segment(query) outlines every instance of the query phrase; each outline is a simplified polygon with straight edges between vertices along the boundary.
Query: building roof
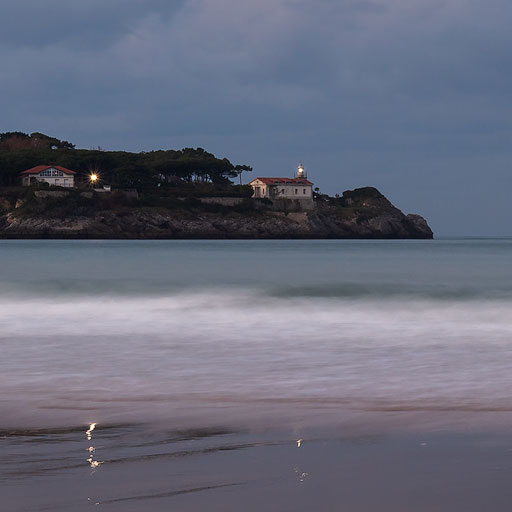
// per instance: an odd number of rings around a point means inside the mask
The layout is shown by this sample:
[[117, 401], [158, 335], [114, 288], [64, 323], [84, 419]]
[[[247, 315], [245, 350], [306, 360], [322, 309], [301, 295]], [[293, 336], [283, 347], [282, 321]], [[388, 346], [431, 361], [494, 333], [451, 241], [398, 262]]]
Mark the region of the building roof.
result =
[[265, 184], [270, 185], [279, 185], [288, 184], [299, 185], [297, 184], [306, 185], [313, 185], [313, 183], [304, 178], [277, 178], [260, 177], [253, 179], [250, 183], [256, 180], [259, 180]]
[[62, 171], [65, 174], [69, 174], [73, 175], [77, 173], [76, 172], [68, 169], [61, 166], [53, 165], [40, 165], [24, 171], [19, 174], [25, 175], [34, 174], [38, 174], [42, 171], [52, 168]]

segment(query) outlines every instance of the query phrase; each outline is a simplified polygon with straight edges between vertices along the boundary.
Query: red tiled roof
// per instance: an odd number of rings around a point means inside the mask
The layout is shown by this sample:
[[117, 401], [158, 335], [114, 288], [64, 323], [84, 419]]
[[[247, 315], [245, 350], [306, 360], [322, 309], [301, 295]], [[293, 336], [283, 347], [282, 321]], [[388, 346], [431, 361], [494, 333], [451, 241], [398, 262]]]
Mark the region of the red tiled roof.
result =
[[251, 181], [250, 183], [256, 180], [259, 180], [268, 185], [291, 184], [313, 185], [313, 183], [304, 178], [276, 178], [258, 177]]
[[39, 174], [40, 172], [50, 168], [53, 168], [61, 171], [65, 174], [72, 174], [72, 175], [76, 174], [76, 172], [68, 169], [61, 166], [53, 165], [40, 165], [24, 171], [19, 174], [25, 175], [28, 174]]

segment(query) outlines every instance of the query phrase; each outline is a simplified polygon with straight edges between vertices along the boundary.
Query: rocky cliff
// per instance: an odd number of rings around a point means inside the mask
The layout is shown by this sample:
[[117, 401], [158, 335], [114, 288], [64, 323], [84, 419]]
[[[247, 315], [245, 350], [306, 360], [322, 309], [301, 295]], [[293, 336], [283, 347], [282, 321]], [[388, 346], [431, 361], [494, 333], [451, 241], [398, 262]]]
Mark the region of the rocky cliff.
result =
[[285, 211], [277, 211], [270, 205], [248, 200], [231, 207], [180, 199], [154, 205], [132, 198], [128, 201], [125, 196], [74, 191], [20, 191], [18, 195], [0, 196], [0, 238], [77, 238], [134, 239], [197, 239], [202, 238], [225, 239], [332, 238], [350, 238], [425, 239], [432, 238], [433, 234], [426, 221], [418, 215], [404, 215], [373, 187], [344, 192], [342, 198], [318, 197], [313, 212], [294, 211], [293, 204]]

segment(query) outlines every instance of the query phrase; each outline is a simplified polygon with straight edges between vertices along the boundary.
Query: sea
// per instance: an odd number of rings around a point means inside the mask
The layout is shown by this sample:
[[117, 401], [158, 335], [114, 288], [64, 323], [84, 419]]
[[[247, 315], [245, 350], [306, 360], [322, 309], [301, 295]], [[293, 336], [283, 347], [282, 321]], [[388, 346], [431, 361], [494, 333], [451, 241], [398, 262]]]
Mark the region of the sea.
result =
[[196, 510], [352, 510], [507, 510], [512, 496], [508, 485], [512, 472], [512, 239], [444, 239], [428, 240], [274, 240], [200, 241], [0, 240], [0, 500], [7, 511], [56, 510]]

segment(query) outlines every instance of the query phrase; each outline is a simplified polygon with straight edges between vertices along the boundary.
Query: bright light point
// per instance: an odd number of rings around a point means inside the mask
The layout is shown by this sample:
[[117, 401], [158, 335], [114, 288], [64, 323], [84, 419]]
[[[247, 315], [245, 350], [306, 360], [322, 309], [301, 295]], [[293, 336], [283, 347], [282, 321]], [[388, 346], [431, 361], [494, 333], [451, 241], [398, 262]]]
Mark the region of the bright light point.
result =
[[299, 447], [300, 449], [303, 440], [301, 439], [300, 439], [296, 441], [298, 449]]
[[89, 425], [89, 429], [86, 432], [86, 434], [87, 440], [91, 440], [92, 436], [92, 432], [93, 432], [96, 426], [96, 423], [92, 423]]
[[89, 178], [91, 182], [96, 182], [98, 179], [98, 175], [93, 173], [93, 174], [90, 175]]

